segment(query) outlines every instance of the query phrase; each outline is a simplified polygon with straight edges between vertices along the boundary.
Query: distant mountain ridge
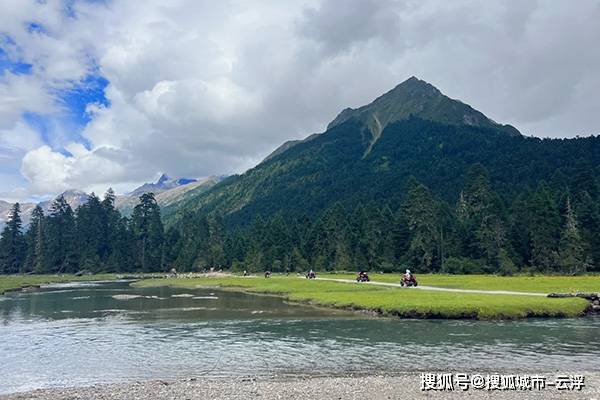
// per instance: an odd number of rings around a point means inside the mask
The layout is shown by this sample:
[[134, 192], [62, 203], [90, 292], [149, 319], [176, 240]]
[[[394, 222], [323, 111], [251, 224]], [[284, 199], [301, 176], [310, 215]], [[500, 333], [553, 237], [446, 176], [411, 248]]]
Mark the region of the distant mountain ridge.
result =
[[128, 216], [132, 213], [133, 209], [137, 203], [139, 196], [145, 193], [153, 193], [160, 207], [173, 206], [179, 202], [184, 201], [188, 192], [193, 191], [199, 193], [209, 189], [223, 178], [212, 176], [201, 179], [192, 179], [184, 178], [172, 179], [163, 174], [156, 183], [147, 183], [137, 188], [127, 195], [117, 197], [115, 202], [116, 207], [123, 215]]
[[197, 182], [197, 179], [185, 178], [171, 179], [167, 174], [162, 174], [159, 178], [156, 183], [146, 183], [135, 189], [131, 192], [126, 194], [128, 196], [140, 196], [141, 194], [151, 192], [155, 194], [181, 186], [196, 182]]
[[[117, 196], [115, 203], [116, 207], [125, 215], [129, 215], [137, 203], [140, 196], [145, 193], [151, 192], [155, 194], [158, 203], [161, 207], [174, 204], [184, 199], [187, 192], [194, 189], [201, 190], [207, 189], [219, 181], [221, 178], [215, 177], [211, 177], [198, 180], [198, 179], [183, 178], [171, 179], [165, 173], [154, 183], [147, 183], [135, 189], [127, 195]], [[55, 197], [53, 200], [44, 201], [39, 203], [45, 214], [48, 214], [54, 200], [62, 196], [74, 211], [89, 200], [90, 195], [80, 190], [68, 190]], [[13, 204], [0, 199], [0, 228], [2, 228], [9, 217]], [[23, 223], [24, 227], [29, 224], [32, 212], [36, 205], [35, 203], [20, 203]]]
[[[68, 190], [55, 197], [57, 198], [63, 196], [72, 209], [74, 210], [81, 205], [87, 203], [89, 196], [87, 193], [77, 190]], [[9, 218], [14, 203], [10, 203], [2, 200], [0, 200], [0, 228], [3, 227], [6, 222]], [[21, 215], [24, 227], [30, 223], [31, 214], [36, 205], [35, 203], [20, 203]], [[53, 200], [43, 201], [38, 204], [46, 214], [50, 211], [54, 198]]]

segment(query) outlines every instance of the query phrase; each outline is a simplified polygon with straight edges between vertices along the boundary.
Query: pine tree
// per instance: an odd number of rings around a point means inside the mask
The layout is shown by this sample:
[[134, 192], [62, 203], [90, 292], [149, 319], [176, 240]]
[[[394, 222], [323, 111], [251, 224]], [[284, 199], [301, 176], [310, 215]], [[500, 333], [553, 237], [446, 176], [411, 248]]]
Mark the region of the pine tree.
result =
[[116, 195], [110, 187], [105, 194], [104, 198], [101, 203], [103, 223], [104, 227], [103, 232], [104, 236], [103, 241], [103, 256], [102, 260], [106, 267], [106, 270], [111, 272], [120, 271], [130, 264], [129, 252], [127, 251], [129, 239], [127, 229], [127, 221], [122, 218], [120, 213], [115, 207]]
[[208, 220], [208, 250], [209, 252], [208, 261], [209, 266], [216, 269], [225, 268], [226, 258], [224, 247], [225, 235], [223, 223], [221, 216], [217, 215]]
[[408, 261], [415, 266], [427, 271], [432, 271], [437, 269], [436, 260], [438, 246], [437, 241], [439, 229], [438, 224], [438, 205], [429, 191], [424, 185], [413, 182], [402, 207], [403, 213], [407, 223], [410, 234], [410, 240], [407, 255]]
[[108, 253], [107, 220], [105, 210], [99, 198], [92, 192], [86, 204], [81, 205], [76, 212], [76, 222], [77, 238], [79, 243], [78, 247], [78, 251], [82, 264], [83, 269], [95, 272], [100, 272], [103, 268], [103, 262], [106, 261]]
[[77, 272], [79, 265], [79, 258], [80, 254], [77, 247], [75, 217], [72, 209], [62, 195], [52, 203], [49, 215], [47, 219], [46, 246], [49, 268], [52, 272], [63, 273], [72, 273]]
[[135, 239], [137, 265], [145, 272], [154, 272], [162, 270], [162, 256], [163, 250], [164, 228], [161, 220], [160, 209], [152, 192], [141, 195], [139, 204], [135, 206], [132, 216], [132, 229]]
[[20, 272], [24, 264], [26, 255], [26, 244], [24, 236], [22, 232], [22, 224], [20, 207], [19, 203], [15, 203], [12, 209], [7, 223], [2, 232], [0, 239], [0, 243], [1, 269], [3, 273], [12, 274]]
[[564, 219], [564, 226], [561, 235], [559, 246], [559, 263], [562, 273], [575, 274], [585, 272], [586, 269], [585, 264], [583, 242], [571, 204], [570, 198], [567, 196]]
[[501, 201], [491, 188], [488, 171], [480, 164], [474, 164], [467, 172], [465, 186], [459, 198], [456, 211], [460, 226], [460, 230], [463, 242], [463, 254], [471, 258], [481, 260], [487, 272], [498, 272], [502, 269], [508, 273], [513, 267], [507, 260], [507, 251], [508, 243], [506, 239], [506, 233]]
[[31, 221], [26, 234], [27, 254], [24, 268], [24, 272], [28, 272], [43, 273], [48, 272], [45, 260], [45, 219], [43, 210], [38, 204], [32, 211]]
[[573, 202], [573, 209], [577, 216], [578, 227], [582, 237], [586, 259], [590, 264], [590, 269], [596, 271], [600, 271], [600, 203], [594, 201], [587, 191], [583, 191], [578, 193]]
[[556, 203], [552, 194], [549, 189], [545, 184], [541, 184], [531, 198], [529, 202], [529, 207], [528, 211], [529, 217], [528, 223], [530, 228], [531, 265], [542, 271], [551, 270], [556, 269], [558, 262], [558, 242], [560, 234], [560, 215]]
[[531, 228], [529, 222], [531, 218], [529, 210], [529, 204], [530, 198], [534, 195], [530, 192], [523, 192], [514, 201], [510, 208], [507, 235], [513, 253], [518, 264], [522, 266], [530, 265], [532, 257], [531, 248], [530, 234]]
[[306, 271], [309, 269], [309, 265], [305, 258], [297, 247], [293, 247], [291, 254], [290, 267], [290, 272], [297, 272]]

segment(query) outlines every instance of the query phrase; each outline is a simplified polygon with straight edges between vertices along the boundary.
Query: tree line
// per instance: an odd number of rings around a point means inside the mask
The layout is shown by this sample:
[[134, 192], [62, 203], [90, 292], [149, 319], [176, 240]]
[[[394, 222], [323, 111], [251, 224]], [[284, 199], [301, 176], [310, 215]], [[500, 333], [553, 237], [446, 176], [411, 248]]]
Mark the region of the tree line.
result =
[[115, 207], [115, 193], [110, 189], [102, 200], [92, 193], [87, 203], [80, 206], [74, 211], [62, 196], [52, 203], [47, 216], [39, 205], [33, 209], [29, 226], [23, 231], [20, 205], [16, 203], [12, 209], [7, 223], [0, 236], [0, 272], [7, 274], [22, 273], [75, 273], [80, 271], [99, 272], [124, 272], [133, 271], [154, 272], [163, 270], [163, 253], [164, 231], [159, 208], [152, 193], [142, 195], [130, 218], [123, 217]]
[[115, 207], [115, 195], [110, 189], [102, 201], [94, 195], [74, 212], [62, 197], [55, 200], [46, 216], [39, 206], [34, 209], [29, 227], [23, 232], [19, 204], [15, 205], [0, 238], [0, 271], [4, 273], [71, 273], [83, 270], [94, 272], [158, 272], [175, 268], [179, 271], [199, 271], [211, 268], [236, 270], [285, 272], [304, 271], [310, 268], [321, 270], [350, 270], [399, 271], [409, 268], [418, 272], [474, 273], [512, 274], [518, 272], [537, 272], [575, 274], [600, 270], [600, 216], [598, 194], [594, 185], [583, 185], [584, 189], [573, 192], [567, 189], [559, 190], [542, 182], [535, 188], [523, 191], [509, 203], [492, 189], [488, 172], [482, 165], [474, 164], [468, 171], [456, 203], [451, 203], [435, 196], [428, 187], [411, 178], [400, 201], [360, 203], [350, 209], [338, 202], [315, 217], [287, 216], [278, 213], [268, 218], [257, 216], [251, 225], [228, 225], [219, 214], [187, 213], [177, 224], [164, 229], [160, 209], [151, 193], [142, 195], [130, 218], [122, 216]]
[[600, 271], [600, 217], [598, 197], [593, 185], [582, 185], [589, 189], [574, 192], [555, 189], [543, 182], [536, 187], [522, 192], [509, 203], [492, 189], [488, 172], [482, 165], [476, 164], [470, 167], [457, 201], [453, 204], [435, 196], [429, 188], [413, 179], [409, 180], [402, 200], [397, 202], [371, 202], [348, 208], [337, 202], [315, 218], [287, 216], [278, 213], [267, 219], [258, 216], [249, 227], [224, 229], [221, 217], [198, 213], [187, 213], [179, 226], [167, 231], [167, 241], [174, 244], [169, 260], [178, 270], [189, 271], [211, 267], [257, 272], [267, 270], [278, 272], [305, 271], [310, 268], [321, 270], [348, 270], [401, 271], [407, 268], [422, 272], [510, 274], [520, 272], [536, 272], [570, 274]]

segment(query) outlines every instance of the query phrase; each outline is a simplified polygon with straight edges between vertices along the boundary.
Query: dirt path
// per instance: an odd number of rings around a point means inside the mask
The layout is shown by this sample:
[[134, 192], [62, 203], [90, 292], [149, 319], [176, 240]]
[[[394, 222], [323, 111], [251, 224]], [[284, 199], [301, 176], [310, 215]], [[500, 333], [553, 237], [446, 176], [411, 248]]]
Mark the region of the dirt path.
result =
[[[548, 295], [544, 293], [522, 292], [515, 291], [495, 290], [463, 289], [448, 288], [428, 286], [419, 286], [411, 288], [404, 288], [408, 290], [419, 290], [436, 291], [479, 294], [502, 295], [511, 295], [530, 296], [545, 297]], [[402, 286], [398, 283], [375, 282], [373, 281], [360, 283], [355, 280], [347, 279], [323, 278], [318, 276], [318, 280], [346, 283], [363, 284], [402, 288]]]

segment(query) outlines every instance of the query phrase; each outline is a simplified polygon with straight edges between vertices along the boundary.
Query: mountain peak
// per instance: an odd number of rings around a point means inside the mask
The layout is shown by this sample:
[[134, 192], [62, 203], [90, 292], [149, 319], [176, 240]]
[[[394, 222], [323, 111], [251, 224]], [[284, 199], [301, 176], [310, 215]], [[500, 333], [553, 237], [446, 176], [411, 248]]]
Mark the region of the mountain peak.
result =
[[191, 183], [197, 182], [197, 179], [185, 178], [171, 179], [167, 174], [163, 173], [155, 183], [145, 183], [128, 194], [130, 196], [139, 196], [142, 194], [150, 192], [157, 194], [162, 192], [168, 190], [175, 188], [175, 187], [187, 185]]
[[170, 178], [167, 174], [163, 173], [158, 180], [156, 184], [158, 185], [162, 185], [169, 181], [170, 179]]
[[352, 118], [362, 121], [370, 130], [372, 137], [370, 148], [389, 124], [410, 118], [411, 116], [451, 125], [465, 125], [492, 128], [503, 131], [511, 135], [520, 135], [519, 131], [511, 126], [498, 124], [470, 106], [458, 100], [452, 99], [445, 95], [434, 86], [427, 82], [412, 76], [369, 104], [356, 109], [349, 108], [345, 109], [328, 125], [327, 130]]
[[437, 88], [429, 83], [414, 76], [411, 76], [410, 78], [399, 84], [387, 94], [395, 93], [400, 91], [409, 92], [413, 94], [421, 93], [425, 94], [434, 95], [440, 95], [441, 93]]

